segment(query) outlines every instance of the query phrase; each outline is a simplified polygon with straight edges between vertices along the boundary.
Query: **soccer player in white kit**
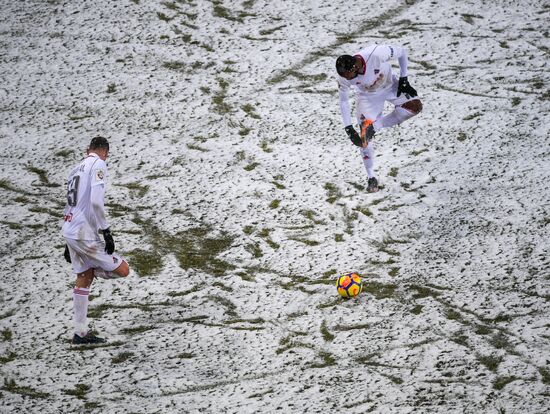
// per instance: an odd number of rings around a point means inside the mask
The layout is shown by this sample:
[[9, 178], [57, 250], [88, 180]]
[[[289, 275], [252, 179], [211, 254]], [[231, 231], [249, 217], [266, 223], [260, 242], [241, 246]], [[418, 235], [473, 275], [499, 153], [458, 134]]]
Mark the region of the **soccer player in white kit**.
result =
[[128, 276], [129, 272], [128, 263], [118, 255], [114, 253], [115, 247], [106, 217], [104, 205], [104, 199], [107, 183], [107, 169], [105, 161], [109, 152], [109, 143], [105, 137], [93, 137], [87, 151], [87, 157], [70, 172], [67, 184], [67, 202], [64, 213], [63, 235], [66, 241], [65, 254], [65, 259], [72, 264], [73, 270], [77, 276], [75, 287], [73, 291], [73, 316], [75, 331], [72, 342], [78, 344], [101, 343], [106, 340], [96, 336], [88, 330], [87, 320], [88, 300], [91, 285], [95, 277], [108, 279]]
[[[372, 140], [376, 132], [382, 129], [396, 125], [418, 114], [422, 109], [422, 103], [417, 97], [416, 90], [410, 86], [407, 76], [407, 51], [402, 47], [391, 45], [374, 45], [367, 47], [354, 55], [341, 55], [336, 62], [340, 107], [345, 130], [353, 144], [359, 147], [368, 176], [368, 192], [378, 192], [378, 181], [374, 172], [374, 149]], [[357, 122], [360, 128], [360, 135], [353, 127], [350, 114], [349, 95], [350, 87], [355, 87], [357, 94], [357, 105], [356, 112]], [[399, 61], [400, 73], [399, 79], [393, 74], [390, 61], [395, 58]], [[386, 100], [394, 105], [394, 110], [386, 116], [382, 114]]]

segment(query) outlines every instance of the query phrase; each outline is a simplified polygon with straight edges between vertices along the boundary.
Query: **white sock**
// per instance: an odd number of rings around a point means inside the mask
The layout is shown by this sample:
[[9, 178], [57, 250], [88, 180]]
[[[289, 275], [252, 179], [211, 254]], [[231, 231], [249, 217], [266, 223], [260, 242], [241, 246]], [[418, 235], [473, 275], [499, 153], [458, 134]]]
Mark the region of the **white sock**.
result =
[[87, 321], [88, 298], [90, 289], [88, 288], [81, 288], [75, 287], [73, 291], [73, 318], [75, 329], [75, 333], [82, 337], [86, 335], [88, 330]]
[[361, 148], [361, 153], [363, 160], [363, 162], [369, 178], [375, 177], [374, 170], [374, 147], [373, 142], [370, 142], [367, 147], [368, 148]]
[[407, 110], [401, 107], [397, 106], [392, 112], [376, 120], [373, 125], [375, 132], [383, 128], [387, 128], [399, 124], [412, 117], [416, 114]]

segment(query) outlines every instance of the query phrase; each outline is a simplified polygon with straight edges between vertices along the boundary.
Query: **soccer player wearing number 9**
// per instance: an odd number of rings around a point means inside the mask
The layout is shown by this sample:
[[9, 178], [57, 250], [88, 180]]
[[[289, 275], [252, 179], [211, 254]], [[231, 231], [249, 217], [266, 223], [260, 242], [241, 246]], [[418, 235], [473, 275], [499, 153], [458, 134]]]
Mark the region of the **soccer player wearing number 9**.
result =
[[73, 270], [76, 275], [76, 283], [73, 292], [73, 315], [75, 330], [72, 342], [78, 344], [101, 343], [106, 341], [88, 331], [87, 319], [88, 297], [93, 280], [97, 277], [107, 279], [123, 277], [127, 277], [130, 270], [127, 262], [118, 255], [114, 253], [115, 243], [110, 231], [105, 212], [104, 199], [107, 183], [107, 167], [105, 162], [109, 153], [109, 144], [107, 139], [103, 137], [95, 137], [91, 140], [87, 153], [87, 157], [70, 171], [67, 186], [67, 202], [64, 213], [63, 235], [66, 241], [64, 256], [66, 260], [72, 264]]

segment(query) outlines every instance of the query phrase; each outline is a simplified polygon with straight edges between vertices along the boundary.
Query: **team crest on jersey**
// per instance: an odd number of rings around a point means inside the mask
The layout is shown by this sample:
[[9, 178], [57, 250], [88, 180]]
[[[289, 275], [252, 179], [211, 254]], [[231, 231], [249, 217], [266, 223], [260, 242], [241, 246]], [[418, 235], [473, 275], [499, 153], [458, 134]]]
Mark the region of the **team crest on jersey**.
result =
[[113, 258], [113, 262], [114, 264], [118, 263], [118, 258], [114, 256], [111, 258]]
[[97, 170], [96, 173], [96, 178], [98, 181], [102, 181], [104, 178], [105, 174], [103, 170]]

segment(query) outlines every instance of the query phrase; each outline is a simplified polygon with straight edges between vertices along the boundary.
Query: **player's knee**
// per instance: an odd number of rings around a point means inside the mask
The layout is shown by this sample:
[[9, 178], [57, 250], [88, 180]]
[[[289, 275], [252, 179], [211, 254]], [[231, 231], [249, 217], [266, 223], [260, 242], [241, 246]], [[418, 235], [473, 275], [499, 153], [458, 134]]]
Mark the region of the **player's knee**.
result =
[[422, 103], [419, 99], [413, 99], [415, 100], [408, 101], [401, 105], [401, 107], [416, 115], [417, 114], [421, 112], [423, 108]]
[[123, 260], [121, 264], [114, 272], [118, 275], [122, 277], [126, 277], [129, 275], [130, 271], [130, 270], [129, 266], [127, 262]]

